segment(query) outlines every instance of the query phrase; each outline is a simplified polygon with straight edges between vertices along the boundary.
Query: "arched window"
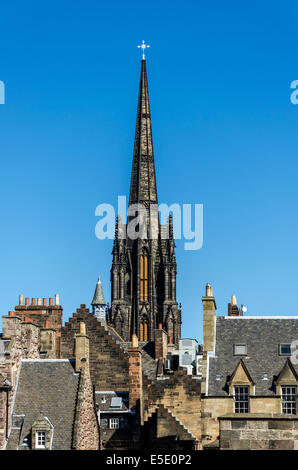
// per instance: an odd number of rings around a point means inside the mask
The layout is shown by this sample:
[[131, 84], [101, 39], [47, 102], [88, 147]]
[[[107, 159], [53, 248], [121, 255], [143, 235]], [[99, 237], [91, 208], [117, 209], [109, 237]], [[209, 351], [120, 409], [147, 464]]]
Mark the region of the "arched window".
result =
[[144, 341], [144, 342], [148, 341], [149, 337], [148, 332], [148, 322], [147, 318], [142, 317], [140, 324], [140, 341]]
[[175, 342], [176, 338], [175, 337], [175, 326], [174, 321], [172, 317], [173, 316], [170, 316], [167, 323], [167, 328], [168, 336], [171, 336], [173, 342]]
[[147, 301], [148, 299], [148, 254], [146, 250], [147, 249], [143, 249], [140, 259], [140, 288], [141, 286], [140, 299], [142, 301]]

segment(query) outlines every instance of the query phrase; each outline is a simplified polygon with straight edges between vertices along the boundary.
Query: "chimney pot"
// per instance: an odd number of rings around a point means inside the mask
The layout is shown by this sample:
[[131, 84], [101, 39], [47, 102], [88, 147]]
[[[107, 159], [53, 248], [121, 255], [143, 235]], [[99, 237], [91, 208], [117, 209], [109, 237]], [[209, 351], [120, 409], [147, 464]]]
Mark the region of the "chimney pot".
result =
[[31, 305], [35, 305], [35, 298], [32, 298]]
[[137, 348], [138, 346], [138, 339], [136, 335], [134, 333], [132, 336], [132, 346], [133, 348]]
[[206, 286], [206, 297], [213, 297], [213, 290], [210, 284], [208, 283]]
[[172, 344], [172, 336], [169, 336], [169, 344]]
[[20, 294], [22, 295], [19, 295], [19, 304], [21, 307], [24, 303], [24, 295]]
[[43, 298], [43, 306], [46, 306], [47, 304], [47, 298]]
[[84, 322], [80, 322], [80, 334], [82, 335], [86, 335], [86, 326]]
[[162, 327], [162, 323], [159, 323], [158, 325], [158, 329], [160, 329], [161, 331]]
[[59, 302], [59, 295], [57, 294], [55, 294], [55, 304], [56, 306], [60, 305]]
[[29, 298], [25, 298], [25, 305], [28, 306], [29, 306]]
[[40, 306], [42, 305], [42, 300], [43, 299], [39, 298], [37, 300], [37, 305]]
[[53, 298], [49, 298], [49, 305], [52, 306], [53, 306]]
[[231, 301], [232, 305], [237, 305], [237, 300], [235, 295], [233, 295], [232, 298], [232, 303]]

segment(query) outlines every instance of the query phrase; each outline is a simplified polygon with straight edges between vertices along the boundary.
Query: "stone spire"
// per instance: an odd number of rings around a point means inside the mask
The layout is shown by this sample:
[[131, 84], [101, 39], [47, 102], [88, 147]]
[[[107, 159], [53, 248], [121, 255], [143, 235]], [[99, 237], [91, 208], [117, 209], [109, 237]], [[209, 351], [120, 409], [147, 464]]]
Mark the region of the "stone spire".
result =
[[130, 189], [129, 205], [139, 203], [145, 203], [145, 205], [152, 203], [157, 204], [157, 196], [156, 179], [153, 148], [151, 126], [151, 118], [149, 102], [148, 84], [146, 70], [146, 62], [144, 58], [141, 62], [141, 76], [140, 80], [138, 104], [136, 126], [132, 169]]
[[105, 317], [106, 303], [104, 298], [103, 291], [101, 283], [100, 278], [98, 278], [92, 302], [91, 302], [93, 314], [96, 318], [101, 319], [105, 319]]
[[105, 299], [104, 298], [103, 291], [101, 283], [100, 278], [98, 278], [95, 291], [91, 305], [106, 305]]

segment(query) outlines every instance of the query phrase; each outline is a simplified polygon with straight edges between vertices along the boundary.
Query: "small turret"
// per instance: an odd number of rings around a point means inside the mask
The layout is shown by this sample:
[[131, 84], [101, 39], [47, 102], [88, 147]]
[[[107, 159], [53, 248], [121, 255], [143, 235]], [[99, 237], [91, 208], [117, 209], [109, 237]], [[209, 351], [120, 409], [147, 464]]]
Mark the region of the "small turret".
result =
[[93, 315], [98, 319], [102, 321], [106, 321], [106, 303], [104, 298], [103, 291], [100, 279], [99, 277], [98, 279], [92, 302], [91, 301]]

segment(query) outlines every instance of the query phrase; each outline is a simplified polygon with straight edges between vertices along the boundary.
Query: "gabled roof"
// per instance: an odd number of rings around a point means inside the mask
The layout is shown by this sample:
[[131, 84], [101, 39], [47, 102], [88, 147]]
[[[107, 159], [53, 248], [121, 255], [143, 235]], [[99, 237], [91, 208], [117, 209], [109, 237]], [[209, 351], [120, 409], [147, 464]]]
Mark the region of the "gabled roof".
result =
[[[279, 374], [285, 363], [286, 357], [280, 354], [279, 347], [281, 343], [290, 344], [298, 338], [298, 318], [280, 317], [257, 317], [253, 318], [247, 317], [224, 317], [218, 316], [216, 319], [216, 338], [215, 351], [214, 355], [210, 354], [208, 360], [208, 374], [206, 387], [208, 396], [226, 396], [228, 393], [226, 386], [228, 378], [232, 375], [241, 358], [242, 358], [255, 384], [255, 394], [260, 396], [271, 396], [275, 394], [274, 380]], [[246, 344], [247, 348], [247, 355], [238, 357], [234, 355], [234, 344]], [[292, 367], [298, 375], [298, 365], [292, 364]]]
[[[19, 448], [21, 448], [24, 439], [30, 435], [32, 425], [42, 416], [48, 418], [53, 427], [53, 433], [52, 450], [70, 450], [72, 446], [72, 436], [79, 378], [79, 374], [76, 374], [69, 360], [63, 359], [44, 359], [40, 360], [36, 359], [30, 360], [23, 359], [20, 366], [18, 382], [16, 388], [12, 411], [12, 428], [9, 434], [6, 450], [17, 450], [16, 442], [19, 442]], [[22, 415], [22, 422], [16, 418]]]
[[238, 363], [231, 376], [229, 377], [228, 382], [229, 386], [233, 381], [233, 380], [239, 371], [240, 368], [242, 368], [246, 376], [253, 386], [254, 384], [254, 382], [247, 368], [243, 359], [240, 359]]
[[298, 375], [290, 359], [288, 357], [283, 367], [280, 372], [276, 378], [276, 383], [278, 383], [288, 371], [293, 375], [296, 381], [298, 381]]

